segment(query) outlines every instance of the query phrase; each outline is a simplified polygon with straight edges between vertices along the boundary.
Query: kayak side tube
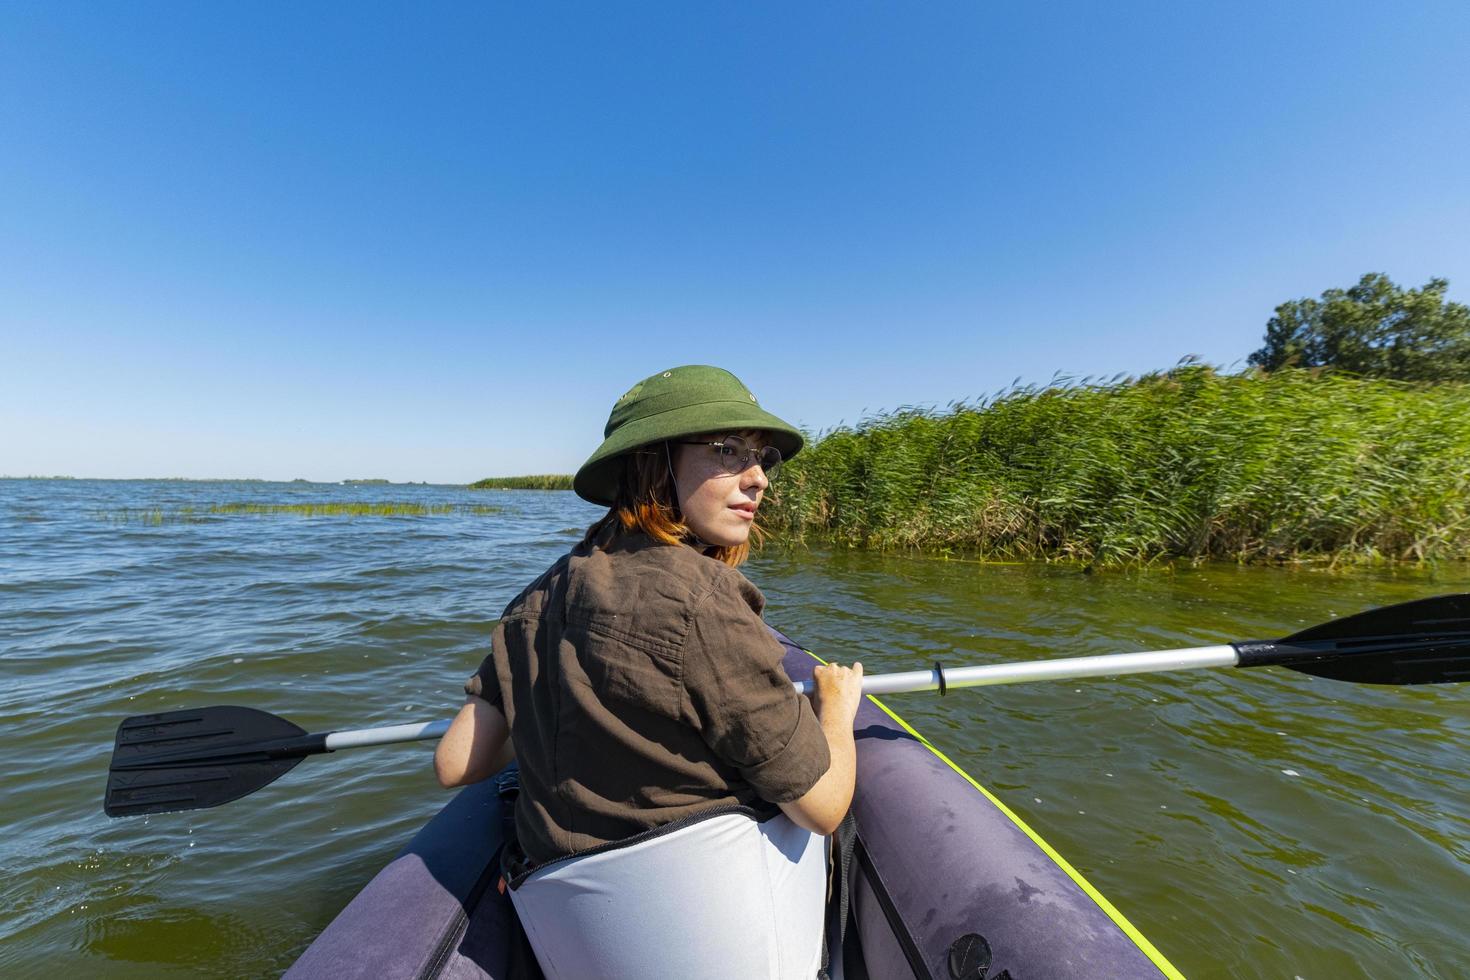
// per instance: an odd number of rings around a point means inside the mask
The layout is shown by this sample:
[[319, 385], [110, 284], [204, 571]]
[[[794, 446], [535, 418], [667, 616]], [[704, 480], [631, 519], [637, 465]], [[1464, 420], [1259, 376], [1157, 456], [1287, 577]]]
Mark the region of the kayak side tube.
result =
[[[858, 842], [851, 878], [854, 923], [868, 977], [915, 977], [937, 980], [974, 976], [1043, 977], [1058, 980], [1182, 977], [1179, 973], [1105, 898], [1012, 812], [873, 697], [867, 697], [856, 716], [857, 771], [854, 804]], [[794, 681], [807, 680], [819, 659], [774, 630], [786, 649], [785, 669]], [[974, 973], [982, 961], [991, 966]]]
[[512, 903], [493, 886], [499, 875], [497, 855], [510, 802], [501, 800], [501, 790], [517, 777], [513, 764], [505, 773], [462, 789], [353, 899], [302, 954], [284, 976], [290, 980], [369, 978], [507, 977], [516, 941]]

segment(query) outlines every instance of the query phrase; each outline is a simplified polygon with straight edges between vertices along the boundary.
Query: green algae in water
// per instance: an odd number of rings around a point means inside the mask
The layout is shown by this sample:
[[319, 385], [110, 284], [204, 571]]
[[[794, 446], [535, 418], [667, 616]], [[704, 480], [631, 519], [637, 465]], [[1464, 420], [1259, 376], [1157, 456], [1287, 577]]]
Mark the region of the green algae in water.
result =
[[155, 508], [123, 508], [110, 511], [98, 511], [95, 515], [98, 519], [118, 523], [129, 523], [156, 526], [166, 523], [187, 522], [193, 520], [193, 508], [182, 508], [171, 511]]
[[127, 508], [97, 512], [97, 518], [111, 522], [157, 526], [176, 523], [196, 523], [211, 517], [247, 516], [254, 517], [418, 517], [457, 515], [464, 516], [483, 516], [499, 513], [503, 508], [490, 505], [466, 504], [428, 504], [405, 502], [345, 502], [326, 501], [310, 503], [272, 503], [228, 502], [199, 507], [155, 508]]
[[[268, 516], [287, 515], [307, 517], [332, 516], [369, 516], [380, 517], [445, 515], [463, 512], [463, 505], [445, 504], [426, 504], [402, 502], [331, 502], [286, 504], [237, 502], [209, 506], [207, 513], [218, 515], [237, 515]], [[496, 508], [486, 508], [493, 513]]]

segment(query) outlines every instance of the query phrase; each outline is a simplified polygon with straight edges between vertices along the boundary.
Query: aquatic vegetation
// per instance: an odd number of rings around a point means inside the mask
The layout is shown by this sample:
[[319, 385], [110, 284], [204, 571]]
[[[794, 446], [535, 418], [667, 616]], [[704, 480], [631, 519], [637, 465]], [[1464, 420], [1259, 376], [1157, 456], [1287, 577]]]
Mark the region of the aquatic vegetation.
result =
[[522, 489], [545, 490], [572, 490], [572, 475], [550, 474], [548, 475], [532, 475], [508, 477], [496, 477], [479, 480], [469, 485], [469, 489]]
[[973, 552], [988, 557], [1063, 559], [1102, 564], [1212, 558], [1241, 561], [1470, 559], [1470, 384], [1426, 385], [1297, 370], [1227, 375], [1205, 365], [1187, 364], [1149, 376], [1012, 389], [977, 403], [953, 403], [943, 410], [904, 408], [825, 433], [785, 467], [765, 525], [789, 537], [813, 535], [854, 544]]
[[158, 508], [123, 508], [109, 511], [98, 511], [93, 515], [99, 519], [119, 523], [130, 523], [156, 526], [168, 523], [190, 522], [195, 520], [194, 508], [177, 508], [170, 510]]
[[394, 502], [350, 502], [328, 501], [324, 502], [279, 504], [275, 503], [252, 503], [240, 502], [210, 505], [205, 511], [210, 514], [277, 515], [292, 515], [306, 517], [331, 516], [425, 516], [455, 513], [455, 505]]
[[221, 503], [199, 508], [183, 507], [168, 509], [124, 509], [96, 513], [98, 518], [115, 522], [157, 525], [168, 523], [190, 523], [217, 516], [238, 516], [357, 517], [414, 517], [448, 515], [482, 516], [500, 512], [501, 508], [489, 505], [469, 504], [428, 504], [412, 502], [395, 502], [321, 501], [306, 503], [271, 503], [239, 502]]

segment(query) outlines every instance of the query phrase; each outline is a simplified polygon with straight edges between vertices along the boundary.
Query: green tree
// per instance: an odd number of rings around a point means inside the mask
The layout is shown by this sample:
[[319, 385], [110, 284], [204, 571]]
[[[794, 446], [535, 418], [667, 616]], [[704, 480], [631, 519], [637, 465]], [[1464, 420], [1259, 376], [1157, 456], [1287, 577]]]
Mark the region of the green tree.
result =
[[1333, 368], [1362, 375], [1413, 381], [1470, 381], [1470, 306], [1445, 300], [1448, 280], [1434, 277], [1422, 289], [1402, 289], [1382, 273], [1368, 273], [1352, 289], [1329, 289], [1317, 300], [1305, 298], [1280, 304], [1267, 325], [1263, 347], [1251, 354], [1248, 363], [1272, 370], [1285, 366]]

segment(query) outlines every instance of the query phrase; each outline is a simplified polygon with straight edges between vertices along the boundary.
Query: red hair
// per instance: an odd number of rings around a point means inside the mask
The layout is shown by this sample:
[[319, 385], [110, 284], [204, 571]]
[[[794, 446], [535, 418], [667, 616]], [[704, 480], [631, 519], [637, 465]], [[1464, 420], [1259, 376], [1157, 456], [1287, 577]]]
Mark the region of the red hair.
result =
[[[697, 537], [685, 522], [678, 506], [671, 470], [671, 457], [666, 444], [632, 451], [626, 455], [614, 503], [609, 512], [589, 527], [582, 541], [589, 543], [608, 532], [618, 535], [639, 531], [666, 545], [697, 544]], [[740, 565], [749, 557], [750, 544], [748, 540], [736, 546], [712, 545], [706, 553], [732, 567]], [[752, 523], [751, 534], [758, 546], [766, 536], [760, 526]]]

